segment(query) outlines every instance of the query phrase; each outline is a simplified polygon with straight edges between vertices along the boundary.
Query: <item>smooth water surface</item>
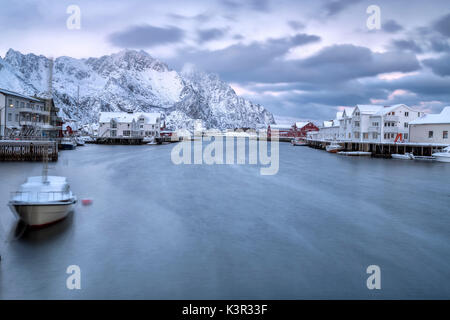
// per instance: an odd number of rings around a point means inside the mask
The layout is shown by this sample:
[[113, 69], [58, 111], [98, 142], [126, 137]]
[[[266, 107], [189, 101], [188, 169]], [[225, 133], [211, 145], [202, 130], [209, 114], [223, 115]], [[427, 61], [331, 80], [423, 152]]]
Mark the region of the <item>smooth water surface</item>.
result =
[[[121, 146], [87, 145], [74, 151], [61, 151], [59, 161], [50, 165], [50, 174], [66, 176], [79, 199], [93, 199], [92, 206], [77, 205], [74, 213], [62, 222], [41, 230], [30, 231], [16, 226], [15, 219], [7, 206], [9, 196], [29, 175], [41, 175], [41, 163], [0, 163], [0, 255], [0, 299], [252, 299], [441, 298], [450, 299], [450, 164], [381, 159], [344, 157], [305, 147], [294, 147], [286, 143], [280, 145], [280, 162], [278, 175], [262, 176], [258, 165], [173, 165], [169, 155], [174, 145], [150, 146]], [[81, 269], [81, 290], [67, 290], [66, 284], [68, 265], [78, 265]], [[381, 269], [381, 290], [368, 290], [366, 267], [377, 264]]]

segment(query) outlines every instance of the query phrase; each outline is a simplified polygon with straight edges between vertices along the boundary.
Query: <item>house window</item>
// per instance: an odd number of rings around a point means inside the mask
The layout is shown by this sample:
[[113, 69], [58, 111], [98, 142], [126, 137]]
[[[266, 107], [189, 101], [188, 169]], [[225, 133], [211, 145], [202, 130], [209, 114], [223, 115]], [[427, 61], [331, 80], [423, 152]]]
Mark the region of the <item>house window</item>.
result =
[[368, 133], [363, 133], [363, 139], [366, 140], [368, 139]]
[[111, 137], [116, 137], [117, 135], [117, 131], [116, 130], [112, 130], [111, 133]]
[[433, 131], [429, 131], [429, 135], [428, 133], [429, 138], [433, 138]]
[[15, 121], [18, 122], [18, 114], [15, 114]]
[[378, 138], [378, 134], [376, 133], [371, 134], [373, 135], [373, 139], [377, 139]]
[[20, 105], [18, 100], [17, 101], [16, 99], [15, 104], [18, 108], [19, 106]]
[[9, 107], [13, 108], [14, 107], [13, 100], [11, 99], [8, 100]]
[[443, 139], [448, 139], [448, 131], [443, 131]]
[[117, 128], [117, 123], [115, 121], [111, 121], [111, 128]]
[[409, 116], [409, 112], [405, 112], [404, 114], [406, 118], [407, 117]]
[[21, 108], [24, 108], [25, 106], [24, 102], [21, 102], [20, 105]]
[[123, 132], [123, 136], [130, 136], [130, 130], [124, 130]]
[[140, 125], [140, 128], [143, 129], [144, 127], [144, 125]]
[[408, 138], [408, 133], [405, 133], [404, 135], [404, 139], [407, 140]]
[[418, 111], [418, 117], [422, 116], [421, 115], [420, 111], [419, 113]]
[[408, 128], [408, 123], [405, 122], [404, 125], [405, 128]]
[[8, 121], [12, 121], [12, 114], [10, 113], [8, 113]]

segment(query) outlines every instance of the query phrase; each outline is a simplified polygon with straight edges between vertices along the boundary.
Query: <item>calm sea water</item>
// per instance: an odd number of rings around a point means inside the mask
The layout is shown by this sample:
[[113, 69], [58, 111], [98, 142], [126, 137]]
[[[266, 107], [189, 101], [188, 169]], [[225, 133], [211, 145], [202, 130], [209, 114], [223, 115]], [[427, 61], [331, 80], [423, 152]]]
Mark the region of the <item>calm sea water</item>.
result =
[[[173, 145], [155, 146], [110, 146], [88, 145], [73, 151], [62, 151], [58, 162], [51, 165], [50, 174], [67, 176], [78, 199], [93, 198], [91, 207], [78, 204], [73, 214], [63, 222], [42, 230], [30, 231], [17, 227], [13, 216], [7, 207], [9, 192], [15, 190], [29, 175], [40, 175], [42, 166], [38, 163], [0, 163], [0, 255], [0, 298], [5, 299], [120, 299], [202, 299], [405, 298], [450, 298], [450, 164], [394, 160], [342, 157], [313, 149], [280, 144], [280, 170], [275, 176], [262, 176], [257, 165], [174, 165], [169, 158]], [[77, 264], [81, 269], [81, 290], [67, 290], [66, 285], [66, 267]], [[368, 290], [366, 286], [366, 267], [377, 264], [381, 269], [381, 290]]]

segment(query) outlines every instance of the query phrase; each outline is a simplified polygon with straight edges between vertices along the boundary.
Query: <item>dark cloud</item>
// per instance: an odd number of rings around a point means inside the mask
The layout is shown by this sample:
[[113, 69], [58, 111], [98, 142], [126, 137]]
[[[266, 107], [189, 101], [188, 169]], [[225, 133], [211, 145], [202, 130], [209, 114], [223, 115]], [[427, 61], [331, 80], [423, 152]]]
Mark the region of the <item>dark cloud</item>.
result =
[[438, 20], [434, 25], [434, 29], [439, 32], [443, 35], [447, 37], [450, 37], [450, 13], [449, 13]]
[[422, 53], [423, 51], [420, 45], [414, 40], [407, 39], [409, 40], [393, 40], [391, 44], [394, 48], [400, 50], [404, 50], [411, 51], [417, 53]]
[[252, 0], [244, 1], [224, 0], [220, 0], [220, 3], [226, 8], [233, 11], [240, 10], [246, 8], [250, 9], [251, 10], [263, 12], [268, 12], [270, 9], [270, 1], [268, 0]]
[[206, 42], [223, 38], [226, 34], [228, 32], [224, 29], [215, 28], [211, 28], [209, 29], [199, 30], [197, 35], [200, 43], [202, 43]]
[[449, 40], [440, 38], [441, 37], [434, 37], [429, 40], [430, 47], [429, 49], [436, 52], [449, 52], [450, 50], [450, 45]]
[[414, 75], [410, 75], [394, 80], [385, 81], [377, 79], [374, 81], [369, 81], [366, 85], [371, 88], [375, 89], [376, 88], [392, 91], [400, 89], [409, 91], [418, 95], [418, 99], [423, 99], [421, 100], [429, 99], [433, 100], [442, 99], [450, 103], [450, 92], [448, 88], [450, 88], [450, 78], [445, 78], [437, 76], [431, 73], [424, 72]]
[[[431, 68], [433, 72], [437, 75], [444, 76], [450, 76], [450, 54], [446, 54], [436, 59], [427, 59], [422, 61], [425, 65]], [[450, 92], [450, 87], [449, 90]]]
[[302, 22], [298, 21], [295, 21], [291, 20], [293, 21], [288, 21], [288, 25], [293, 29], [297, 31], [305, 28], [305, 26]]
[[403, 30], [403, 27], [394, 20], [389, 20], [385, 22], [382, 25], [383, 30], [389, 33], [395, 33], [401, 30]]
[[108, 36], [108, 40], [115, 46], [126, 48], [147, 48], [164, 44], [180, 42], [184, 37], [184, 31], [176, 27], [157, 27], [149, 25], [142, 25], [138, 26], [133, 26], [123, 31], [113, 33]]
[[[254, 42], [250, 44], [237, 44], [218, 50], [211, 51], [209, 50], [198, 50], [196, 47], [189, 50], [184, 49], [178, 58], [172, 61], [177, 67], [181, 67], [185, 63], [189, 62], [198, 66], [205, 71], [217, 73], [229, 80], [233, 80], [241, 75], [245, 77], [251, 77], [256, 76], [255, 72], [273, 65], [274, 61], [280, 58], [288, 52], [291, 48], [319, 41], [320, 37], [314, 35], [302, 34], [298, 34], [292, 37], [272, 39], [262, 42]], [[253, 74], [245, 75], [248, 72]]]
[[330, 82], [337, 82], [360, 78], [375, 76], [382, 73], [399, 72], [410, 72], [420, 69], [420, 65], [414, 54], [403, 52], [396, 52], [374, 53], [368, 48], [351, 45], [335, 45], [326, 47], [313, 56], [309, 58], [301, 60], [297, 63], [297, 72], [301, 74], [298, 78], [305, 81]]
[[327, 16], [331, 16], [335, 15], [339, 13], [348, 7], [361, 1], [362, 0], [332, 0], [334, 1], [329, 1], [324, 5], [324, 9]]
[[355, 79], [375, 76], [382, 73], [401, 72], [409, 72], [419, 70], [420, 65], [415, 55], [409, 52], [399, 52], [395, 51], [382, 53], [376, 53], [367, 48], [350, 45], [338, 45], [326, 47], [311, 57], [297, 60], [285, 60], [284, 55], [293, 47], [318, 41], [318, 37], [301, 34], [294, 37], [275, 39], [265, 42], [256, 42], [248, 45], [238, 44], [219, 50], [212, 51], [204, 50], [187, 52], [183, 51], [181, 62], [190, 62], [198, 66], [205, 71], [217, 73], [226, 80], [239, 83], [252, 82], [264, 83], [293, 82], [300, 82], [306, 85], [335, 85]]
[[257, 11], [260, 11], [265, 12], [269, 11], [269, 0], [251, 0], [251, 8]]

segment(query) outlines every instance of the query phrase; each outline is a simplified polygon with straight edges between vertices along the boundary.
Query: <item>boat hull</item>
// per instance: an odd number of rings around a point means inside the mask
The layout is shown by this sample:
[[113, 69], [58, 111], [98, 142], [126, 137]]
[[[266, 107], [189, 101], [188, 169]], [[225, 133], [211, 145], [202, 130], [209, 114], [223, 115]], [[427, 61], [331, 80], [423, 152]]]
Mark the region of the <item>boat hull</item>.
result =
[[293, 146], [307, 146], [309, 145], [305, 142], [301, 142], [292, 140], [291, 143]]
[[9, 206], [13, 212], [17, 217], [28, 225], [34, 227], [40, 227], [54, 223], [63, 219], [73, 210], [73, 207], [77, 200], [73, 200], [66, 203], [48, 204], [23, 204], [11, 202]]
[[411, 155], [401, 154], [393, 154], [390, 156], [394, 159], [403, 160], [413, 160], [413, 157], [409, 156]]
[[432, 155], [435, 157], [435, 161], [440, 162], [450, 163], [450, 157], [448, 156], [441, 156], [434, 154]]
[[76, 147], [76, 145], [72, 144], [61, 144], [60, 147], [61, 150], [74, 150]]

